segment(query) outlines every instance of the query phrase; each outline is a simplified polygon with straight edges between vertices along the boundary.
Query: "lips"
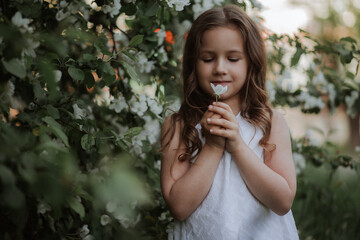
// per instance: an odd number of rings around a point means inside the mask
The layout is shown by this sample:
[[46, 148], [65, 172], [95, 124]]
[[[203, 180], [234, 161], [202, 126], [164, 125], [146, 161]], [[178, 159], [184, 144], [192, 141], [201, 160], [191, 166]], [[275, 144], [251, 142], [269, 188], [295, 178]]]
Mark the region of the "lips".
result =
[[229, 81], [212, 81], [211, 84], [212, 82], [215, 86], [220, 85], [224, 87], [231, 82]]

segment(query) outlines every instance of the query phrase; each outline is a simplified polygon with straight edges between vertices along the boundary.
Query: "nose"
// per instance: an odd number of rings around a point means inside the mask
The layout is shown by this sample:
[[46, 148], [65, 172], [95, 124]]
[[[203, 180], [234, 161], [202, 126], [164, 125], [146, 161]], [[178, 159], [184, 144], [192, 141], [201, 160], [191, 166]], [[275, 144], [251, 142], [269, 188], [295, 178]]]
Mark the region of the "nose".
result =
[[227, 73], [226, 66], [226, 64], [224, 60], [222, 59], [218, 59], [215, 63], [214, 70], [214, 74], [216, 74], [223, 75]]

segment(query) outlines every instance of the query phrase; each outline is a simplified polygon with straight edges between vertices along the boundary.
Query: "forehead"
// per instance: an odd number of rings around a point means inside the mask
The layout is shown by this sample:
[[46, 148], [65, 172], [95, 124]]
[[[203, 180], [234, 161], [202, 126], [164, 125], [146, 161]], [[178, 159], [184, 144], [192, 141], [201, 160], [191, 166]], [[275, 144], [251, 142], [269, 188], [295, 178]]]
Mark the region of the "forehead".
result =
[[203, 33], [201, 40], [201, 47], [200, 51], [212, 51], [216, 50], [221, 51], [235, 50], [239, 50], [243, 51], [244, 43], [242, 35], [240, 31], [234, 26], [230, 26], [228, 27], [216, 27], [208, 30]]

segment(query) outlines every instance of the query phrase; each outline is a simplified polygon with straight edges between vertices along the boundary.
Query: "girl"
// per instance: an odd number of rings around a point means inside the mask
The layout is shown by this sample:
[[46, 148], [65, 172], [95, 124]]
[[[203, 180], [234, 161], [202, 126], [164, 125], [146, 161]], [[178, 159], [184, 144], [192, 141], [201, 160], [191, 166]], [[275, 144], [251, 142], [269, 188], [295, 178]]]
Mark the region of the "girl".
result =
[[[172, 235], [174, 239], [234, 240], [253, 239], [258, 240], [267, 239], [281, 240], [298, 239], [295, 223], [290, 209], [296, 192], [296, 177], [294, 168], [288, 126], [281, 115], [269, 107], [265, 86], [266, 58], [262, 37], [255, 23], [239, 8], [234, 5], [208, 10], [197, 18], [189, 32], [184, 50], [183, 59], [184, 100], [179, 111], [164, 121], [162, 132], [162, 159], [161, 180], [163, 196], [172, 215], [176, 220]], [[214, 102], [214, 94], [211, 85], [229, 88], [220, 98], [220, 102]]]

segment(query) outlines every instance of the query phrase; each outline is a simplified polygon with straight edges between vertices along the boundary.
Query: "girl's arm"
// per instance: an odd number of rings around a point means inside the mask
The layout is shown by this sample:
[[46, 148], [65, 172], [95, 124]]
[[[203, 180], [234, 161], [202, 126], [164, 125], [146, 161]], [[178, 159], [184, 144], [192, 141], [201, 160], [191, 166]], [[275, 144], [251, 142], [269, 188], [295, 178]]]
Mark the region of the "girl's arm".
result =
[[217, 103], [212, 108], [213, 111], [223, 116], [223, 119], [211, 120], [210, 124], [223, 127], [224, 129], [219, 128], [212, 130], [212, 134], [220, 136], [226, 137], [226, 148], [232, 155], [236, 162], [241, 175], [249, 189], [256, 198], [266, 206], [279, 215], [284, 215], [290, 210], [296, 193], [296, 175], [293, 162], [289, 130], [285, 121], [281, 114], [277, 111], [273, 111], [272, 125], [269, 142], [277, 145], [276, 149], [269, 153], [264, 150], [264, 163], [244, 142], [240, 136], [236, 119], [229, 106], [223, 103]]
[[[180, 162], [178, 159], [179, 155], [184, 152], [185, 146], [181, 139], [181, 125], [178, 121], [175, 126], [172, 125], [172, 121], [168, 117], [165, 121], [162, 128], [162, 143], [170, 142], [167, 148], [163, 150], [162, 155], [161, 178], [162, 193], [166, 203], [173, 217], [181, 221], [185, 220], [201, 203], [208, 193], [212, 184], [216, 171], [224, 150], [225, 144], [225, 138], [214, 136], [210, 136], [208, 140], [200, 152], [196, 161], [191, 165], [188, 160]], [[168, 129], [175, 128], [175, 133], [172, 139], [167, 139], [171, 136], [164, 136]], [[212, 113], [207, 112], [204, 117], [214, 115]]]

